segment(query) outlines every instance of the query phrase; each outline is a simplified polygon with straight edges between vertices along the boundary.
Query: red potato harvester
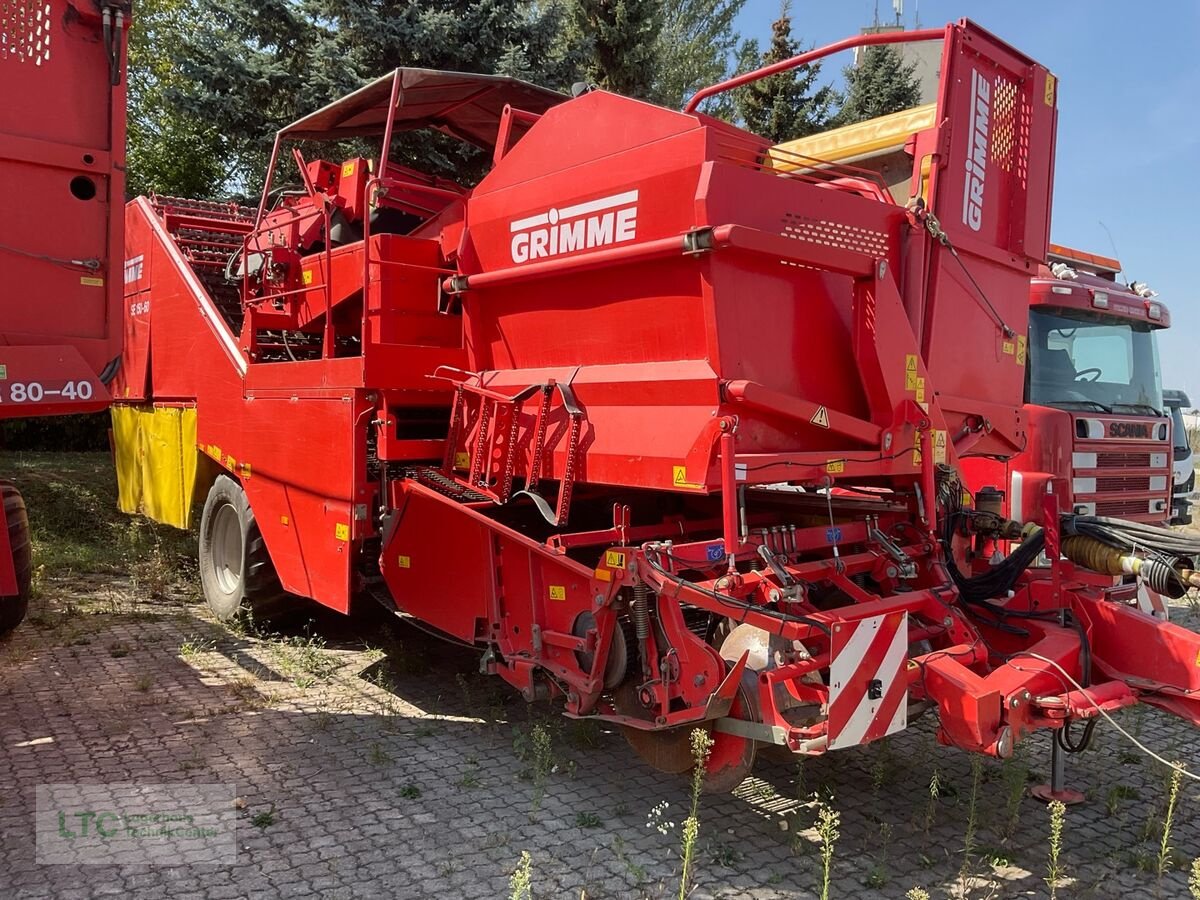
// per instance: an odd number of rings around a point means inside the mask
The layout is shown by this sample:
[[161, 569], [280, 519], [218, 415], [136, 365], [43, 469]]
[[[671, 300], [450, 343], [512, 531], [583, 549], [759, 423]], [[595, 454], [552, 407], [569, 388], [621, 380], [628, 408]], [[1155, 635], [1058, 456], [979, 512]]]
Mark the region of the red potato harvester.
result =
[[[877, 740], [935, 709], [942, 742], [1003, 758], [1035, 729], [1056, 729], [1068, 750], [1083, 741], [1071, 725], [1143, 700], [1200, 723], [1200, 637], [1136, 608], [1139, 586], [1181, 594], [1198, 546], [1149, 526], [1058, 513], [1053, 492], [1020, 523], [975, 506], [958, 477], [964, 456], [1012, 457], [1026, 444], [1022, 367], [1007, 349], [1028, 326], [1028, 282], [1047, 252], [1057, 85], [1047, 70], [967, 20], [944, 29], [853, 38], [700, 91], [681, 113], [594, 89], [569, 98], [509, 78], [401, 69], [280, 131], [271, 168], [298, 141], [356, 148], [335, 163], [294, 154], [300, 177], [294, 188], [266, 185], [259, 209], [140, 197], [127, 208], [128, 248], [147, 263], [127, 286], [130, 314], [114, 413], [123, 505], [181, 524], [206, 490], [199, 545], [206, 598], [219, 616], [295, 594], [345, 612], [360, 594], [480, 651], [483, 665], [531, 698], [552, 697], [568, 716], [618, 724], [647, 763], [672, 773], [690, 768], [689, 731], [712, 730], [709, 787], [729, 790], [747, 774], [764, 744], [808, 756]], [[707, 97], [851, 46], [932, 39], [944, 44], [936, 125], [913, 136], [913, 201], [903, 207], [869, 170], [784, 157], [768, 141], [697, 111]], [[470, 189], [396, 163], [393, 137], [408, 129], [433, 129], [490, 153], [491, 169]], [[360, 148], [381, 138], [376, 162]]]

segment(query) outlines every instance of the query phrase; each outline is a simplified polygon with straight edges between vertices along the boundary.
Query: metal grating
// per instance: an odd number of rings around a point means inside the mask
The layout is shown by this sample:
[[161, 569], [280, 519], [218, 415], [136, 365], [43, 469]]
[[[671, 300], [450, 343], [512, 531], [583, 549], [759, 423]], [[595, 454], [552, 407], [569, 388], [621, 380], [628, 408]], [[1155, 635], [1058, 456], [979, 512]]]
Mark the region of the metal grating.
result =
[[1148, 508], [1146, 498], [1121, 499], [1103, 500], [1096, 502], [1096, 516], [1121, 517], [1127, 515], [1145, 515]]
[[1096, 492], [1107, 493], [1112, 493], [1128, 491], [1148, 491], [1150, 487], [1150, 481], [1148, 476], [1103, 476], [1097, 478]]
[[46, 0], [0, 0], [0, 60], [10, 60], [20, 63], [32, 63], [38, 67], [49, 61], [51, 50], [51, 3]]
[[1097, 468], [1103, 469], [1108, 468], [1150, 468], [1150, 457], [1149, 453], [1129, 452], [1099, 452], [1097, 456]]
[[788, 238], [865, 254], [873, 258], [887, 257], [890, 250], [887, 235], [882, 232], [841, 222], [817, 219], [789, 212], [784, 214], [781, 235]]
[[992, 162], [998, 165], [1006, 172], [1015, 173], [1019, 184], [1023, 189], [1026, 185], [1028, 161], [1030, 114], [1028, 99], [1016, 83], [998, 76], [994, 85], [992, 142], [990, 156]]

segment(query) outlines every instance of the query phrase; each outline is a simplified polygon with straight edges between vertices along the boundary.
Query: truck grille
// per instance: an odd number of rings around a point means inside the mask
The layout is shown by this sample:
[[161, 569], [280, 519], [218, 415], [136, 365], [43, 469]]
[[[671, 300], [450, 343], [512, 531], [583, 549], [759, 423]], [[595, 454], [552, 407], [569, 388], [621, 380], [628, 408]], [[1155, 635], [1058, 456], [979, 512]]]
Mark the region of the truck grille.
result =
[[1148, 476], [1121, 476], [1114, 475], [1097, 477], [1096, 482], [1097, 493], [1106, 493], [1132, 491], [1148, 491], [1150, 487], [1150, 480]]
[[1147, 502], [1145, 498], [1138, 498], [1130, 499], [1118, 498], [1116, 499], [1100, 500], [1096, 502], [1096, 515], [1110, 517], [1120, 517], [1138, 515], [1145, 515], [1147, 511]]
[[1150, 454], [1142, 452], [1097, 452], [1097, 468], [1150, 468]]

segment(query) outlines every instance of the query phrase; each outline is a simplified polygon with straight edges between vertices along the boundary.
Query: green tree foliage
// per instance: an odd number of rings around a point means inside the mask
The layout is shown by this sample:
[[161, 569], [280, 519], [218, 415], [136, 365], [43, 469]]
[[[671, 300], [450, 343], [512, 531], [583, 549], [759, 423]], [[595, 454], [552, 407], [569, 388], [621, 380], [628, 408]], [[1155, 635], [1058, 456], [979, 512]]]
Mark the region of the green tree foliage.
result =
[[[777, 142], [809, 135], [828, 128], [839, 99], [838, 92], [829, 85], [818, 86], [817, 81], [821, 68], [818, 62], [750, 83], [734, 92], [733, 103], [736, 115], [748, 130]], [[737, 71], [743, 72], [786, 60], [803, 52], [799, 41], [792, 37], [789, 1], [784, 1], [779, 18], [772, 24], [772, 38], [768, 50], [760, 55], [757, 41], [746, 40], [739, 49]]]
[[658, 65], [657, 49], [663, 22], [663, 5], [661, 0], [574, 0], [574, 29], [568, 36], [568, 43], [578, 43], [584, 52], [587, 78], [605, 89], [631, 97], [649, 98], [653, 95]]
[[[655, 101], [676, 110], [698, 89], [725, 79], [730, 71], [729, 61], [736, 51], [738, 37], [734, 27], [734, 21], [746, 0], [663, 0], [663, 24], [655, 46], [656, 78], [653, 94]], [[719, 102], [704, 106], [706, 112], [719, 114], [723, 111]]]
[[194, 0], [138, 0], [135, 27], [129, 32], [127, 190], [130, 196], [153, 193], [205, 198], [221, 187], [228, 154], [222, 133], [215, 123], [186, 115], [173, 101], [172, 94], [183, 85], [179, 71], [163, 48], [175, 46], [198, 27]]
[[[182, 192], [199, 196], [214, 193], [253, 195], [259, 190], [275, 130], [400, 65], [483, 73], [504, 72], [554, 86], [568, 85], [580, 68], [580, 53], [563, 40], [566, 0], [434, 0], [417, 4], [406, 0], [147, 0], [139, 5], [139, 18], [149, 5], [173, 6], [180, 11], [161, 32], [166, 40], [145, 36], [157, 59], [148, 52], [134, 59], [135, 68], [170, 73], [155, 94], [157, 119], [179, 144], [195, 148], [194, 183]], [[446, 176], [480, 169], [478, 153], [435, 135], [402, 135], [397, 138], [396, 159], [421, 162], [422, 169]], [[149, 156], [141, 170], [160, 172], [170, 167], [162, 152], [150, 157], [142, 148], [147, 133], [131, 131], [131, 155]], [[188, 128], [215, 134], [216, 142], [189, 141]], [[284, 179], [295, 181], [290, 158], [281, 164]], [[134, 185], [140, 189], [151, 181], [144, 177]]]
[[864, 48], [857, 65], [846, 66], [844, 73], [847, 88], [843, 104], [836, 118], [836, 124], [845, 125], [903, 110], [919, 105], [921, 91], [915, 63], [905, 64], [900, 54], [894, 47], [884, 45]]
[[327, 30], [317, 27], [302, 3], [291, 0], [194, 0], [201, 25], [184, 34], [176, 45], [161, 49], [170, 55], [181, 76], [168, 97], [177, 113], [196, 121], [218, 123], [229, 151], [229, 165], [223, 188], [234, 193], [254, 194], [265, 170], [274, 130], [362, 83], [362, 79], [340, 56]]

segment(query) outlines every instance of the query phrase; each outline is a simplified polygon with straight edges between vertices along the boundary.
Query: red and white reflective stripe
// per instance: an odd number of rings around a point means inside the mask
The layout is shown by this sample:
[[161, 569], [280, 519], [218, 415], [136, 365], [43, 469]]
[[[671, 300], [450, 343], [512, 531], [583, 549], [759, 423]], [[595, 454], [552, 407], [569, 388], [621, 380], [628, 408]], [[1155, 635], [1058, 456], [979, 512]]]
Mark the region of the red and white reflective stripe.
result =
[[[907, 681], [908, 639], [907, 612], [895, 612], [835, 626], [832, 642], [828, 726], [829, 749], [838, 749], [866, 743], [903, 729], [907, 724]], [[878, 682], [878, 696], [872, 696], [872, 682]]]

